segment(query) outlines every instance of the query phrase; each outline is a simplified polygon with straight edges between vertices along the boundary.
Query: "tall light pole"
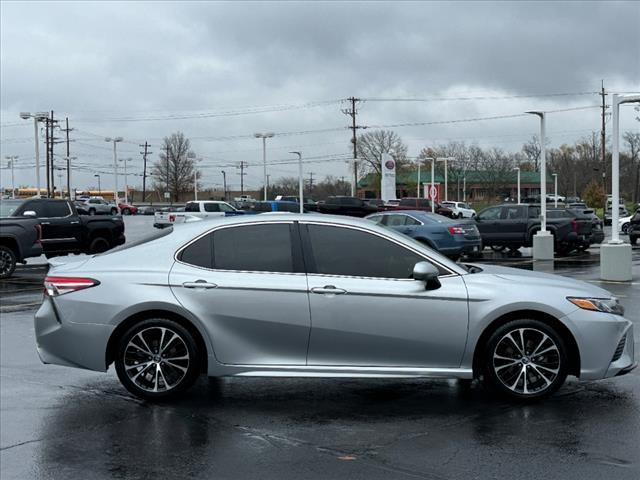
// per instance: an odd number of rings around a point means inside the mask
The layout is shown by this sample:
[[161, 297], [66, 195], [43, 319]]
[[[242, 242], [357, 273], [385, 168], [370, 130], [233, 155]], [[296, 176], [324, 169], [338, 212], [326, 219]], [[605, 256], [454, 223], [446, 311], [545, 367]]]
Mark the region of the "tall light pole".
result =
[[94, 177], [97, 177], [98, 181], [98, 192], [100, 196], [101, 194], [101, 178], [100, 174], [94, 174]]
[[70, 200], [76, 199], [75, 198], [75, 194], [72, 198], [71, 193], [71, 162], [72, 160], [76, 160], [78, 158], [75, 156], [65, 156], [67, 157], [62, 157], [66, 160], [67, 164], [67, 184], [68, 196]]
[[226, 202], [227, 198], [227, 188], [226, 177], [226, 173], [223, 169], [221, 172], [223, 176], [223, 185], [224, 199]]
[[256, 138], [261, 138], [263, 145], [263, 178], [264, 192], [264, 196], [263, 200], [266, 201], [267, 199], [267, 174], [266, 151], [266, 139], [274, 137], [275, 134], [271, 132], [265, 132], [261, 133], [255, 133], [254, 136]]
[[19, 156], [16, 155], [10, 156], [9, 155], [5, 157], [8, 161], [8, 165], [11, 169], [11, 181], [12, 195], [12, 199], [15, 199], [15, 191], [14, 170], [14, 165]]
[[521, 172], [520, 167], [515, 167], [514, 170], [517, 171], [517, 204], [520, 205], [521, 203]]
[[448, 202], [448, 163], [446, 163], [450, 160], [455, 160], [455, 158], [453, 157], [439, 157], [435, 160], [444, 162], [444, 200]]
[[554, 178], [554, 208], [557, 208], [558, 206], [558, 201], [557, 182], [558, 175], [557, 173], [553, 173], [552, 175]]
[[613, 94], [612, 99], [612, 188], [612, 235], [611, 240], [601, 246], [601, 272], [600, 276], [602, 280], [617, 281], [631, 281], [633, 277], [632, 264], [632, 246], [623, 242], [619, 237], [618, 227], [620, 202], [619, 185], [619, 105], [626, 103], [640, 103], [640, 95], [621, 95]]
[[533, 236], [533, 254], [534, 260], [553, 260], [554, 238], [546, 228], [546, 221], [547, 217], [546, 210], [546, 180], [546, 135], [545, 112], [539, 111], [530, 111], [525, 113], [536, 115], [540, 118], [540, 169], [541, 229]]
[[114, 175], [115, 182], [114, 199], [117, 207], [119, 202], [118, 195], [118, 178], [117, 161], [117, 157], [116, 144], [123, 141], [123, 137], [106, 137], [104, 142], [109, 142], [113, 143], [113, 153]]
[[33, 117], [34, 123], [35, 154], [36, 183], [36, 197], [39, 198], [40, 196], [40, 173], [39, 150], [39, 141], [38, 126], [38, 122], [43, 120], [48, 117], [48, 113], [42, 112], [32, 114], [29, 112], [21, 112], [20, 117], [25, 120]]
[[198, 159], [196, 158], [196, 154], [193, 152], [188, 152], [187, 157], [188, 158], [192, 160], [193, 164], [194, 176], [193, 180], [194, 184], [194, 201], [198, 201], [197, 194], [197, 170], [196, 166], [197, 162], [199, 162], [203, 159]]
[[303, 205], [303, 176], [302, 161], [301, 152], [294, 151], [289, 153], [298, 155], [298, 159], [299, 187], [299, 205], [300, 213], [303, 213], [304, 210]]
[[133, 160], [131, 159], [133, 158], [130, 157], [122, 159], [118, 160], [124, 162], [124, 180], [125, 184], [124, 188], [125, 198], [125, 204], [128, 204], [128, 187], [127, 166], [127, 162]]
[[427, 198], [430, 199], [432, 213], [436, 212], [435, 211], [435, 200], [432, 194], [435, 190], [434, 178], [435, 170], [435, 159], [431, 157], [427, 157], [423, 159], [426, 161], [430, 161], [431, 163], [431, 180], [430, 184], [429, 195], [427, 195]]
[[422, 160], [418, 159], [418, 163], [417, 182], [417, 198], [421, 198], [421, 193], [420, 195], [421, 187], [421, 161]]

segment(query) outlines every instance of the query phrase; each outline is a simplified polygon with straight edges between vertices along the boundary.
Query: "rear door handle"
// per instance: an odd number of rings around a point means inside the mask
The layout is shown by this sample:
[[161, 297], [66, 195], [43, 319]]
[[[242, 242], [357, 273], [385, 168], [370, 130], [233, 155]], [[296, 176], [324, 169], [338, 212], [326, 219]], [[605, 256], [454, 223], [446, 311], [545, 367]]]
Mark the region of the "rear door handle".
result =
[[327, 285], [323, 287], [317, 287], [311, 288], [311, 292], [313, 293], [320, 294], [343, 294], [347, 293], [347, 291], [343, 289], [337, 288], [335, 286], [331, 285]]
[[43, 225], [50, 225], [50, 222], [42, 222], [41, 220], [40, 224]]
[[71, 221], [70, 224], [79, 224], [79, 221]]
[[200, 289], [210, 289], [217, 288], [218, 284], [209, 283], [204, 280], [197, 280], [199, 281], [191, 282], [185, 282], [181, 285], [185, 288], [196, 289], [202, 288]]

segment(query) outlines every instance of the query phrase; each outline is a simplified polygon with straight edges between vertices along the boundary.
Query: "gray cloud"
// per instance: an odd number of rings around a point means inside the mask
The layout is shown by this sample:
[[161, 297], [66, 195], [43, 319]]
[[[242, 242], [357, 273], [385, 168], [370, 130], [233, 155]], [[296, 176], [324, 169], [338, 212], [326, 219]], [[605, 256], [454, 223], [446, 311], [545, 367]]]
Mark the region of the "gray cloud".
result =
[[[160, 138], [178, 129], [195, 138], [246, 134], [265, 129], [281, 132], [339, 127], [347, 124], [337, 105], [244, 116], [148, 122], [93, 121], [108, 118], [153, 116], [165, 113], [221, 110], [249, 106], [298, 103], [348, 97], [430, 97], [475, 94], [507, 95], [594, 91], [603, 77], [608, 87], [619, 91], [640, 90], [640, 7], [635, 2], [446, 2], [358, 2], [110, 3], [1, 3], [1, 123], [18, 123], [17, 111], [52, 109], [69, 117], [77, 137], [84, 139], [72, 148], [87, 164], [108, 166], [109, 152], [99, 137], [80, 132], [124, 136], [132, 142], [122, 146], [123, 155], [134, 157], [135, 169], [140, 166], [137, 141], [148, 139], [157, 145]], [[360, 110], [362, 124], [385, 124], [462, 118], [519, 112], [532, 108], [554, 109], [598, 103], [597, 95], [581, 97], [426, 103], [365, 103]], [[487, 141], [514, 150], [538, 126], [530, 119], [398, 129], [414, 155], [424, 143], [449, 138]], [[211, 174], [204, 182], [218, 183], [218, 165], [259, 158], [259, 146], [253, 138], [224, 141], [193, 140], [196, 150], [206, 158]], [[304, 149], [307, 156], [349, 152], [348, 131], [273, 139], [270, 143], [270, 158], [282, 158], [293, 144]], [[557, 115], [549, 121], [552, 142], [570, 141], [600, 127], [598, 109]], [[18, 154], [27, 159], [33, 156], [29, 125], [2, 127], [1, 155]], [[312, 165], [319, 174], [347, 171], [342, 163]], [[258, 167], [249, 171], [248, 183], [258, 185], [261, 181]], [[293, 171], [286, 166], [273, 167], [274, 176]], [[622, 122], [632, 129], [631, 112], [627, 108]], [[29, 183], [29, 171], [20, 171], [18, 182]], [[79, 174], [78, 181], [91, 182], [90, 174]], [[6, 170], [2, 170], [2, 185], [6, 184]]]

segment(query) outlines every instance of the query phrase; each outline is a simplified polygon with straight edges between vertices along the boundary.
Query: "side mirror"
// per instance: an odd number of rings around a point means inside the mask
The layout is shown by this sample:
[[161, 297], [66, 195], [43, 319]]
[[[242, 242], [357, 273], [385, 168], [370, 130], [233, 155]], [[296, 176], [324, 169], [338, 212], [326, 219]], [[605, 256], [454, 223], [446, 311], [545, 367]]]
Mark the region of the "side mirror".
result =
[[437, 268], [432, 264], [428, 262], [423, 261], [418, 263], [414, 266], [413, 273], [413, 279], [416, 280], [425, 282], [425, 290], [432, 290], [440, 288], [441, 284], [438, 278], [439, 272]]
[[29, 217], [33, 217], [33, 218], [37, 217], [37, 215], [35, 211], [29, 210], [28, 211], [24, 211], [22, 215], [25, 216]]

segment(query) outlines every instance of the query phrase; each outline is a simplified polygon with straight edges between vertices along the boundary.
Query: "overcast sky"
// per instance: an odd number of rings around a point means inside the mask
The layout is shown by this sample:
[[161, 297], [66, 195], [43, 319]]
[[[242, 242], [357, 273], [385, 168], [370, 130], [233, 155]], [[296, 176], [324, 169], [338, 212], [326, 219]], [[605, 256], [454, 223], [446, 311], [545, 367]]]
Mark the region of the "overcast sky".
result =
[[[128, 172], [141, 173], [143, 164], [138, 144], [148, 140], [155, 160], [162, 137], [179, 130], [192, 139], [193, 149], [202, 160], [203, 182], [207, 188], [222, 183], [221, 170], [226, 170], [233, 189], [240, 185], [235, 166], [242, 160], [249, 163], [246, 182], [251, 188], [262, 184], [261, 143], [251, 135], [260, 130], [282, 134], [268, 140], [268, 162], [287, 161], [292, 149], [315, 161], [304, 166], [315, 178], [330, 174], [346, 177], [350, 134], [340, 100], [352, 96], [368, 99], [359, 105], [358, 124], [371, 126], [419, 123], [518, 114], [531, 109], [550, 111], [598, 105], [601, 78], [609, 91], [640, 92], [640, 2], [495, 2], [411, 2], [216, 3], [198, 2], [2, 2], [0, 6], [1, 106], [0, 110], [2, 167], [6, 167], [5, 155], [19, 155], [16, 184], [34, 184], [33, 124], [19, 119], [19, 111], [55, 110], [56, 117], [69, 117], [72, 139], [71, 152], [85, 170], [73, 174], [77, 189], [96, 184], [93, 171], [102, 172], [102, 186], [109, 189], [113, 184], [111, 151], [103, 136], [124, 136], [118, 156], [132, 158]], [[453, 139], [516, 151], [539, 127], [535, 118], [531, 116], [470, 122], [393, 127], [409, 146], [409, 156], [416, 156], [421, 148]], [[551, 146], [574, 141], [600, 129], [600, 109], [590, 108], [549, 114], [548, 135]], [[622, 108], [621, 130], [639, 129], [631, 108]], [[268, 167], [273, 179], [297, 172], [295, 165], [279, 164]], [[2, 186], [10, 186], [9, 170], [2, 168]], [[430, 101], [383, 101], [379, 99], [421, 99]], [[129, 177], [129, 184], [141, 184], [140, 177]], [[65, 155], [60, 144], [55, 152]]]

